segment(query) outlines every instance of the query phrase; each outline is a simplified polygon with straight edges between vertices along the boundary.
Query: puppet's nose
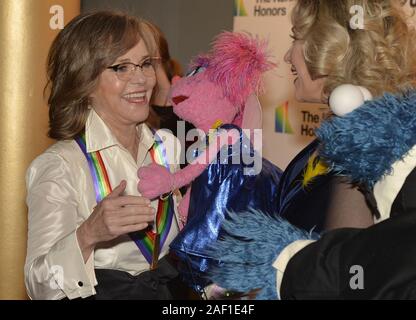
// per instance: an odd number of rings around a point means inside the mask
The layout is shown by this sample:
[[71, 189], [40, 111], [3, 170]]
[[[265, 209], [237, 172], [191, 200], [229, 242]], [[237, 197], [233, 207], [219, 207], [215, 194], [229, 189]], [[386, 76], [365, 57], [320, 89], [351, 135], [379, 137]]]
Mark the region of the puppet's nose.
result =
[[175, 75], [172, 79], [172, 84], [174, 84], [181, 79], [181, 77], [177, 75]]

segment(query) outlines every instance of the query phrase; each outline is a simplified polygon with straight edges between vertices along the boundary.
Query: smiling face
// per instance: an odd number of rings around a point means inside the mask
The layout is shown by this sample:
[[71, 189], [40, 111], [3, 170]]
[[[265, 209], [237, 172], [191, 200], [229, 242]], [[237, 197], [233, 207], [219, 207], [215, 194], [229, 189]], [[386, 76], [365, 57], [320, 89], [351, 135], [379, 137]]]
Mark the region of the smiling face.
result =
[[[100, 74], [96, 88], [90, 96], [92, 102], [92, 106], [95, 110], [106, 123], [111, 123], [117, 125], [135, 125], [146, 120], [149, 113], [149, 102], [153, 88], [156, 82], [155, 76], [145, 76], [142, 71], [137, 68], [132, 78], [128, 81], [122, 81], [117, 76], [116, 71], [110, 69], [106, 69]], [[116, 59], [112, 65], [116, 65], [123, 62], [130, 62], [136, 64], [140, 64], [150, 56], [144, 43], [141, 39], [134, 47], [125, 54]]]
[[285, 55], [284, 59], [286, 63], [291, 64], [291, 70], [293, 74], [296, 78], [294, 82], [295, 88], [295, 98], [301, 102], [322, 103], [324, 102], [323, 98], [324, 78], [321, 78], [313, 80], [311, 77], [307, 67], [305, 61], [303, 50], [303, 42], [300, 40], [295, 40], [290, 48]]
[[227, 124], [232, 123], [235, 118], [237, 113], [237, 109], [224, 95], [221, 87], [209, 80], [205, 71], [201, 68], [196, 72], [191, 73], [190, 75], [174, 82], [170, 94], [174, 112], [181, 118], [191, 123], [197, 128], [207, 132], [212, 128], [216, 121], [220, 120], [222, 124]]

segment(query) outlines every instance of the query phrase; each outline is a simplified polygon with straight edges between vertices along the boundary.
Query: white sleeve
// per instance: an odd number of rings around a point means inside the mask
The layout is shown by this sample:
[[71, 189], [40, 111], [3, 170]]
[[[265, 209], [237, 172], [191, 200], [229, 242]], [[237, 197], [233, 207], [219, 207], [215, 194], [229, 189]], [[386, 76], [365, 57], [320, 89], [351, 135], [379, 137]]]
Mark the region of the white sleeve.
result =
[[78, 209], [78, 195], [73, 182], [77, 175], [63, 158], [55, 153], [49, 152], [43, 154], [33, 161], [27, 172], [26, 178], [28, 214], [28, 241], [26, 261], [24, 269], [27, 292], [31, 299], [60, 299], [66, 296], [70, 299], [89, 296], [95, 294], [94, 286], [95, 278], [93, 253], [85, 264], [76, 236]]
[[298, 240], [291, 243], [283, 249], [273, 263], [273, 267], [275, 268], [277, 273], [276, 276], [276, 286], [278, 295], [280, 300], [280, 290], [284, 272], [289, 261], [293, 256], [308, 245], [316, 241], [317, 240]]

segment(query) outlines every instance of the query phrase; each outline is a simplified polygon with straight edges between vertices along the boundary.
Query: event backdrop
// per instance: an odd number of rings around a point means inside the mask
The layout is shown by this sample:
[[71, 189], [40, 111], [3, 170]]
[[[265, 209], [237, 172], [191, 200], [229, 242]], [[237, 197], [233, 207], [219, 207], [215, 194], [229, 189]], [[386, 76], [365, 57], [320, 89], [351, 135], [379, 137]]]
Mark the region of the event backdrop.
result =
[[[328, 114], [328, 108], [323, 105], [298, 103], [294, 100], [293, 89], [293, 83], [294, 77], [290, 70], [290, 66], [283, 61], [284, 56], [292, 41], [290, 37], [291, 29], [290, 15], [295, 2], [294, 0], [234, 0], [234, 31], [247, 31], [269, 40], [270, 51], [278, 64], [277, 68], [267, 74], [265, 78], [265, 93], [259, 97], [263, 108], [263, 156], [276, 164], [283, 169], [298, 152], [309, 142], [314, 138], [314, 130]], [[413, 14], [416, 6], [416, 0], [397, 0], [399, 4], [404, 5], [409, 14]], [[412, 17], [410, 22], [416, 22], [416, 17]]]

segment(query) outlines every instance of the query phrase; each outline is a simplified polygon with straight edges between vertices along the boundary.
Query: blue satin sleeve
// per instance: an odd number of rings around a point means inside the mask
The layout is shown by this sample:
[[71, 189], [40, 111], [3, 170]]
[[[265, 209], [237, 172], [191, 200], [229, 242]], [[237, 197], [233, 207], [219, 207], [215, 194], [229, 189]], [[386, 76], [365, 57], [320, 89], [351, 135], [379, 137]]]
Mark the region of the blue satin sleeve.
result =
[[192, 182], [192, 187], [187, 224], [170, 245], [171, 249], [181, 260], [180, 270], [187, 282], [194, 288], [198, 290], [207, 285], [209, 281], [204, 278], [204, 273], [212, 263], [220, 263], [207, 257], [205, 253], [207, 248], [214, 243], [221, 234], [221, 224], [228, 216], [228, 211], [237, 212], [247, 211], [250, 207], [262, 211], [266, 214], [273, 215], [277, 207], [277, 187], [282, 173], [280, 169], [264, 158], [257, 158], [262, 170], [255, 170], [252, 164], [248, 163], [247, 159], [251, 159], [255, 156], [254, 151], [240, 130], [240, 148], [228, 146], [227, 155], [224, 159], [218, 152], [216, 163], [211, 163], [203, 173]]

